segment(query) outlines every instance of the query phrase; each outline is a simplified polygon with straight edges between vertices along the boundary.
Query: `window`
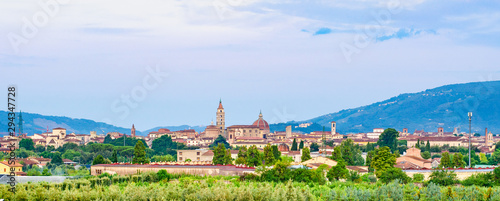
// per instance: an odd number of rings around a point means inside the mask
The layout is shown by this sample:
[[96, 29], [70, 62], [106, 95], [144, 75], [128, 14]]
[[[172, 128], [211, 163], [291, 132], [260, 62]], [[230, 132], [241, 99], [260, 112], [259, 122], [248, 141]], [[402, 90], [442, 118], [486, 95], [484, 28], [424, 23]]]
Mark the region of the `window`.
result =
[[200, 152], [197, 152], [197, 155], [200, 155]]
[[179, 161], [182, 161], [182, 157], [179, 157]]
[[250, 134], [252, 131], [253, 130], [249, 130]]
[[179, 155], [182, 155], [182, 152], [179, 152]]
[[200, 161], [200, 157], [197, 157], [197, 161]]

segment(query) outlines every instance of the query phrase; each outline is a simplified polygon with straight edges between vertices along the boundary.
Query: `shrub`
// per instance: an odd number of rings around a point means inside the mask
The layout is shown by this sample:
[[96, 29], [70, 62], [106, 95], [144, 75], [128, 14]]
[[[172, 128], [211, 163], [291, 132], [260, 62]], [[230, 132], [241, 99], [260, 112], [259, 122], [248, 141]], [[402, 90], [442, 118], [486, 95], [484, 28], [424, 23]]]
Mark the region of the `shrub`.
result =
[[424, 175], [419, 173], [413, 175], [413, 181], [415, 182], [419, 182], [417, 183], [423, 182], [424, 178]]
[[379, 178], [380, 180], [381, 181], [387, 184], [388, 183], [397, 179], [398, 180], [403, 183], [407, 183], [412, 180], [411, 179], [410, 177], [406, 175], [406, 173], [401, 170], [402, 169], [392, 167], [386, 170], [382, 173], [381, 173]]
[[494, 182], [494, 177], [492, 173], [477, 173], [479, 174], [474, 174], [462, 181], [462, 185], [466, 186], [470, 186], [474, 185], [479, 186], [489, 187], [493, 186]]
[[170, 180], [172, 176], [164, 169], [161, 169], [163, 170], [159, 170], [156, 174], [157, 174], [157, 178], [160, 182], [161, 181], [165, 179], [167, 182], [170, 181]]
[[458, 179], [457, 181], [456, 173], [455, 173], [452, 171], [444, 170], [440, 170], [442, 171], [433, 171], [430, 176], [429, 178], [429, 182], [444, 186], [447, 186], [459, 183]]
[[347, 180], [350, 181], [358, 183], [361, 182], [361, 178], [360, 174], [356, 171], [349, 171], [349, 173], [347, 177]]

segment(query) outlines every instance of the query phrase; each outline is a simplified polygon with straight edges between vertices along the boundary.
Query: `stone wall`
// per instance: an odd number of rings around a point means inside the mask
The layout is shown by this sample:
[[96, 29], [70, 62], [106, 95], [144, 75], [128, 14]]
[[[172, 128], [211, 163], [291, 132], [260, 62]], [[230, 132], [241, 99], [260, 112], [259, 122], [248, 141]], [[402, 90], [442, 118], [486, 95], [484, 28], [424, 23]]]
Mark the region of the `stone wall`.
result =
[[[495, 169], [473, 169], [471, 170], [455, 170], [453, 171], [457, 174], [457, 178], [460, 180], [463, 180], [470, 176], [474, 174], [481, 173], [485, 173], [493, 171]], [[434, 170], [402, 170], [409, 176], [413, 178], [413, 175], [419, 173], [424, 175], [426, 181]]]

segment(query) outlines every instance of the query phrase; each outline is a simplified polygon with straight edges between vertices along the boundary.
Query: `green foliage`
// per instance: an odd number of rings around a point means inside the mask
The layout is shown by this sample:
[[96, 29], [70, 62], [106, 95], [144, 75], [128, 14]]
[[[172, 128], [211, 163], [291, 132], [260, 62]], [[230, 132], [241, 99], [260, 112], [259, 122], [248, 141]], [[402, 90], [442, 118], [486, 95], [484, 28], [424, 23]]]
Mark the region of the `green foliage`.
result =
[[345, 166], [345, 162], [341, 159], [337, 161], [337, 165], [336, 165], [331, 168], [330, 169], [327, 174], [327, 178], [331, 181], [347, 178], [349, 172]]
[[433, 154], [431, 158], [431, 159], [440, 158], [443, 156], [440, 154]]
[[176, 161], [176, 158], [174, 156], [170, 155], [156, 155], [151, 158], [152, 163], [153, 162], [171, 162]]
[[262, 163], [261, 155], [259, 151], [255, 145], [254, 145], [250, 147], [247, 152], [247, 165], [251, 167], [259, 166], [263, 164]]
[[177, 143], [172, 141], [171, 137], [168, 135], [164, 135], [160, 137], [154, 140], [153, 140], [151, 148], [154, 150], [157, 155], [160, 155], [171, 154], [166, 150], [171, 149], [177, 149]]
[[162, 169], [157, 172], [157, 177], [159, 181], [160, 181], [164, 180], [168, 182], [172, 177], [172, 175], [168, 173], [165, 169]]
[[431, 155], [429, 151], [424, 151], [426, 152], [421, 152], [421, 154], [422, 158], [426, 159], [430, 159], [431, 157]]
[[442, 154], [441, 161], [438, 167], [441, 168], [449, 168], [453, 166], [453, 164], [451, 160], [450, 155], [448, 152], [445, 152]]
[[16, 156], [18, 158], [22, 158], [35, 157], [37, 156], [35, 152], [28, 150], [27, 150], [24, 148], [20, 148], [15, 150]]
[[302, 151], [301, 161], [303, 162], [308, 160], [311, 159], [310, 152], [309, 148], [307, 147], [305, 147]]
[[416, 182], [423, 182], [424, 180], [424, 175], [419, 173], [417, 173], [413, 175], [413, 181]]
[[429, 178], [429, 182], [440, 185], [445, 186], [453, 185], [454, 184], [459, 183], [459, 182], [456, 175], [457, 174], [452, 171], [444, 170], [436, 170], [432, 172]]
[[35, 150], [34, 143], [32, 139], [28, 138], [24, 138], [19, 141], [19, 148], [26, 148], [24, 149], [29, 150], [31, 151]]
[[137, 142], [134, 148], [134, 157], [132, 163], [135, 164], [147, 164], [149, 163], [149, 159], [146, 157], [146, 153], [145, 151], [146, 147], [144, 145], [142, 141], [137, 141]]
[[495, 184], [494, 177], [493, 173], [489, 172], [490, 173], [479, 173], [471, 175], [461, 182], [462, 185], [467, 186], [471, 186], [473, 185], [478, 186], [491, 187]]
[[366, 164], [362, 156], [362, 153], [359, 146], [354, 144], [352, 139], [347, 139], [342, 141], [341, 145], [338, 146], [334, 148], [331, 159], [336, 161], [340, 159], [338, 158], [340, 157], [345, 161], [347, 165], [358, 166]]
[[230, 149], [231, 147], [224, 137], [221, 135], [219, 135], [209, 147], [211, 149], [213, 149], [221, 143], [224, 145], [225, 149]]
[[62, 161], [61, 154], [59, 152], [55, 152], [57, 153], [54, 153], [50, 163], [55, 165], [59, 165], [63, 164], [63, 159]]
[[385, 146], [389, 147], [392, 152], [394, 152], [397, 148], [397, 139], [399, 136], [399, 132], [392, 128], [387, 128], [389, 129], [385, 129], [383, 133], [379, 136], [379, 139], [377, 143], [380, 147], [384, 147]]
[[315, 152], [319, 151], [320, 146], [316, 143], [312, 143], [310, 146], [310, 150], [311, 152]]
[[294, 138], [292, 143], [292, 147], [291, 147], [290, 151], [297, 151], [298, 150], [297, 145], [296, 139]]
[[279, 150], [277, 145], [273, 145], [271, 146], [273, 154], [273, 155], [275, 159], [275, 160], [279, 160], [281, 157], [281, 152]]
[[219, 143], [217, 147], [213, 150], [214, 155], [212, 161], [213, 164], [216, 165], [223, 165], [225, 164], [225, 160], [224, 158], [226, 154], [226, 149], [223, 143]]
[[108, 164], [105, 160], [103, 156], [101, 155], [97, 155], [99, 156], [95, 157], [92, 163], [92, 165], [103, 164]]
[[465, 167], [466, 164], [464, 160], [463, 159], [464, 156], [460, 153], [455, 153], [453, 156], [452, 163], [452, 167], [461, 168]]
[[383, 172], [383, 173], [378, 176], [377, 176], [382, 182], [386, 183], [386, 184], [395, 180], [398, 180], [403, 183], [407, 183], [411, 181], [411, 178], [404, 172], [399, 168], [392, 167], [387, 169]]
[[42, 176], [52, 176], [52, 175], [48, 169], [43, 169], [42, 174]]
[[425, 146], [425, 151], [426, 151], [430, 152], [431, 150], [431, 148], [429, 140], [427, 140], [426, 147]]
[[224, 157], [224, 163], [225, 165], [232, 164], [233, 164], [232, 161], [233, 160], [231, 156], [231, 150], [229, 149], [227, 149]]
[[112, 142], [112, 138], [110, 134], [107, 134], [103, 142], [104, 144], [108, 144]]
[[371, 163], [371, 167], [375, 170], [375, 173], [379, 179], [381, 175], [382, 175], [384, 171], [393, 167], [396, 163], [396, 156], [393, 154], [391, 154], [389, 147], [386, 146], [379, 148], [375, 155], [374, 155], [373, 159]]
[[247, 164], [247, 149], [244, 145], [243, 147], [240, 147], [239, 150], [237, 158], [235, 162], [235, 164]]
[[267, 144], [264, 148], [264, 159], [263, 157], [265, 164], [265, 165], [269, 166], [274, 164], [274, 163], [276, 159], [274, 155], [273, 151], [270, 144]]
[[111, 157], [111, 162], [113, 163], [117, 163], [118, 161], [117, 151], [115, 150], [113, 150], [113, 153]]
[[304, 147], [304, 142], [302, 139], [299, 144], [299, 150], [302, 150]]

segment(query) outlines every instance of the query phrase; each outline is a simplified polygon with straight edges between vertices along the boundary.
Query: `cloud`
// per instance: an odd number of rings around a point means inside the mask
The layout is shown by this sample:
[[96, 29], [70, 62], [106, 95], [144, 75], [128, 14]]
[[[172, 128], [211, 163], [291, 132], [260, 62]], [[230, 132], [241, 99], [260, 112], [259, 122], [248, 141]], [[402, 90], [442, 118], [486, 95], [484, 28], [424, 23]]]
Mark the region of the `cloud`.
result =
[[396, 38], [399, 39], [408, 38], [420, 35], [424, 33], [435, 34], [436, 34], [436, 31], [434, 30], [416, 30], [412, 28], [411, 29], [405, 28], [400, 28], [399, 30], [389, 35], [380, 36], [375, 39], [380, 42]]
[[322, 28], [321, 28], [314, 33], [313, 35], [318, 35], [329, 34], [333, 31], [329, 28], [324, 27]]

